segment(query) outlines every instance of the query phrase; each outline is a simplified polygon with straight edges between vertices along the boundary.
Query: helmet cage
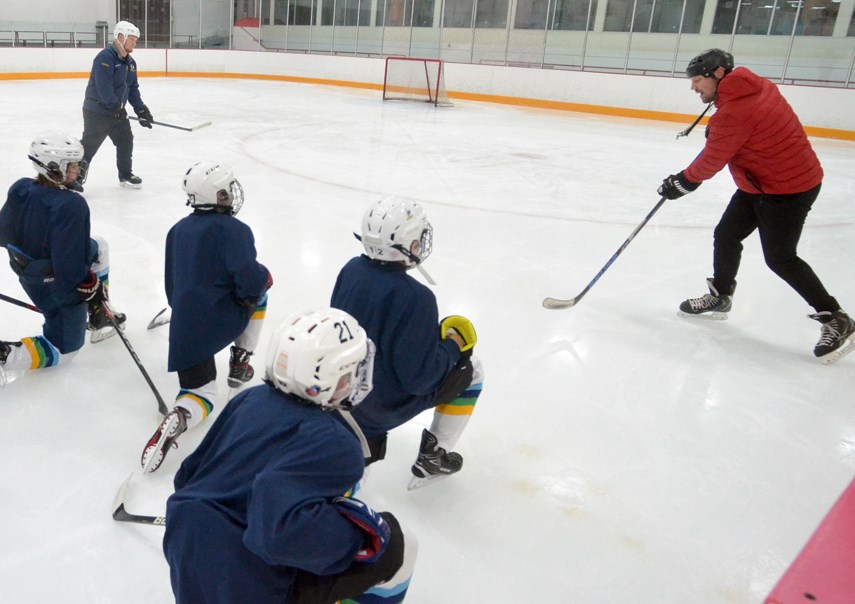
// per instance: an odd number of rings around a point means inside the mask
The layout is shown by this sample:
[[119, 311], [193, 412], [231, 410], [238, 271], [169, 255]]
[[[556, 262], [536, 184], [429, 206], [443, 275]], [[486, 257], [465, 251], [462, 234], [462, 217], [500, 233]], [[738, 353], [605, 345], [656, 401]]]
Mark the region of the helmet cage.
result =
[[373, 204], [363, 216], [361, 240], [367, 257], [384, 262], [402, 262], [408, 267], [413, 267], [425, 261], [432, 251], [433, 235], [433, 227], [428, 221], [424, 210], [416, 202], [393, 197], [386, 197]]
[[238, 213], [244, 203], [244, 190], [239, 181], [235, 178], [231, 167], [226, 164], [217, 162], [199, 162], [190, 168], [184, 176], [183, 187], [187, 195], [186, 205], [199, 210], [221, 210], [228, 211], [233, 217]]

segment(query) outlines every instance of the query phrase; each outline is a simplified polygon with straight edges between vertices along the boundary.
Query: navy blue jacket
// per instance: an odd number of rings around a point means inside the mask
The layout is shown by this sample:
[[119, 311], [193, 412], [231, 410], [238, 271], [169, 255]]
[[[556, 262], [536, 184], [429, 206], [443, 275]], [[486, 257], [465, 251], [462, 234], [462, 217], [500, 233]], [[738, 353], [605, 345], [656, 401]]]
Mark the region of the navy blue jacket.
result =
[[367, 398], [354, 410], [353, 414], [366, 436], [376, 436], [402, 424], [426, 409], [435, 407], [435, 393], [460, 358], [459, 347], [451, 340], [440, 340], [437, 303], [433, 292], [410, 276], [401, 264], [375, 262], [363, 255], [350, 260], [339, 273], [331, 298], [331, 306], [345, 311], [354, 316], [377, 347], [373, 377], [373, 389]]
[[38, 184], [34, 179], [25, 177], [18, 180], [9, 189], [6, 202], [0, 211], [0, 245], [14, 244], [34, 260], [46, 260], [52, 265], [54, 280], [48, 289], [57, 306], [81, 303], [75, 288], [86, 279], [92, 262], [90, 243], [90, 212], [85, 199], [79, 194], [70, 190], [49, 188]]
[[119, 102], [123, 107], [128, 101], [137, 113], [144, 105], [140, 95], [136, 63], [129, 53], [124, 59], [120, 55], [114, 44], [99, 52], [95, 57], [85, 93], [84, 110], [106, 115], [113, 115]]
[[202, 363], [234, 341], [245, 329], [254, 309], [252, 305], [262, 297], [266, 290], [268, 275], [267, 269], [257, 261], [254, 239], [251, 229], [235, 217], [217, 212], [196, 210], [171, 228], [166, 238], [165, 288], [168, 301], [172, 309], [170, 325], [168, 371], [181, 371]]
[[163, 546], [177, 603], [218, 603], [287, 604], [297, 568], [322, 576], [347, 570], [364, 539], [356, 525], [342, 516], [330, 504], [331, 498], [342, 495], [359, 481], [364, 469], [361, 446], [355, 436], [329, 412], [278, 391], [266, 384], [240, 392], [223, 410], [195, 451], [184, 461], [174, 479], [175, 493], [167, 500], [167, 520]]

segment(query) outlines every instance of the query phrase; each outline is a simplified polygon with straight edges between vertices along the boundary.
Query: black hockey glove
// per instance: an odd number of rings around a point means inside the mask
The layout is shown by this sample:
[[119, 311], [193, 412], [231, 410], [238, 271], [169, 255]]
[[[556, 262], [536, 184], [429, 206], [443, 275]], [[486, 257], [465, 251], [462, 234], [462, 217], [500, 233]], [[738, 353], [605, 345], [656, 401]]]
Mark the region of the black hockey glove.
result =
[[693, 183], [686, 179], [682, 171], [677, 174], [671, 175], [664, 179], [658, 190], [659, 195], [669, 200], [675, 200], [697, 189], [701, 183]]
[[136, 114], [139, 119], [139, 124], [144, 127], [151, 129], [153, 121], [153, 117], [150, 111], [144, 104], [143, 107], [136, 112]]
[[90, 270], [86, 280], [77, 286], [77, 292], [82, 301], [99, 304], [108, 298], [106, 290], [102, 281]]
[[113, 108], [113, 114], [115, 118], [123, 120], [127, 119], [128, 116], [127, 111], [121, 102], [119, 100]]

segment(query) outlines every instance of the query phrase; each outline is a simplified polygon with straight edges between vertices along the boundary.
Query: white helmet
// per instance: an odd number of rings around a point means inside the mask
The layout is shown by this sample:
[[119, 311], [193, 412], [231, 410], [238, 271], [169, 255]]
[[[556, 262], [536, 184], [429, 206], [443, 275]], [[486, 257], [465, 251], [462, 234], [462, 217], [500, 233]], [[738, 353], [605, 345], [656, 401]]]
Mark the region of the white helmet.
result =
[[297, 312], [289, 316], [272, 336], [267, 353], [266, 378], [276, 388], [327, 409], [338, 408], [349, 410], [359, 404], [371, 390], [373, 367], [374, 345], [354, 318], [345, 312], [337, 309], [326, 308], [318, 310]]
[[129, 36], [140, 37], [140, 30], [133, 24], [127, 21], [118, 21], [113, 30], [114, 40], [118, 40], [119, 35], [123, 35], [126, 40]]
[[230, 213], [234, 216], [239, 212], [244, 200], [243, 188], [234, 175], [232, 168], [225, 163], [208, 161], [203, 161], [195, 164], [187, 171], [183, 180], [183, 187], [188, 196], [187, 205], [199, 209], [230, 208]]
[[423, 208], [413, 201], [390, 196], [375, 202], [366, 212], [363, 218], [361, 239], [368, 257], [376, 260], [388, 262], [403, 262], [408, 268], [424, 262], [431, 253], [433, 229], [427, 218]]
[[62, 184], [66, 181], [68, 169], [71, 164], [80, 164], [84, 156], [84, 150], [80, 141], [72, 136], [58, 131], [40, 133], [31, 143], [29, 157], [38, 172], [57, 184]]

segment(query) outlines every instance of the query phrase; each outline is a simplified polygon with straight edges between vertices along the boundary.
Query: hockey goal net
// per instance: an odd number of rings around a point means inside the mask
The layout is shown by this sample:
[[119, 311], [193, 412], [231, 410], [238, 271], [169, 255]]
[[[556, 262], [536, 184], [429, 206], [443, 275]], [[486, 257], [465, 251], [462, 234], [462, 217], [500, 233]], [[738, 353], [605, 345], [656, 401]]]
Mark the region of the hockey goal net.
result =
[[412, 100], [429, 102], [435, 105], [450, 105], [444, 81], [444, 62], [436, 59], [424, 59], [397, 57], [386, 57], [383, 93], [383, 100]]

